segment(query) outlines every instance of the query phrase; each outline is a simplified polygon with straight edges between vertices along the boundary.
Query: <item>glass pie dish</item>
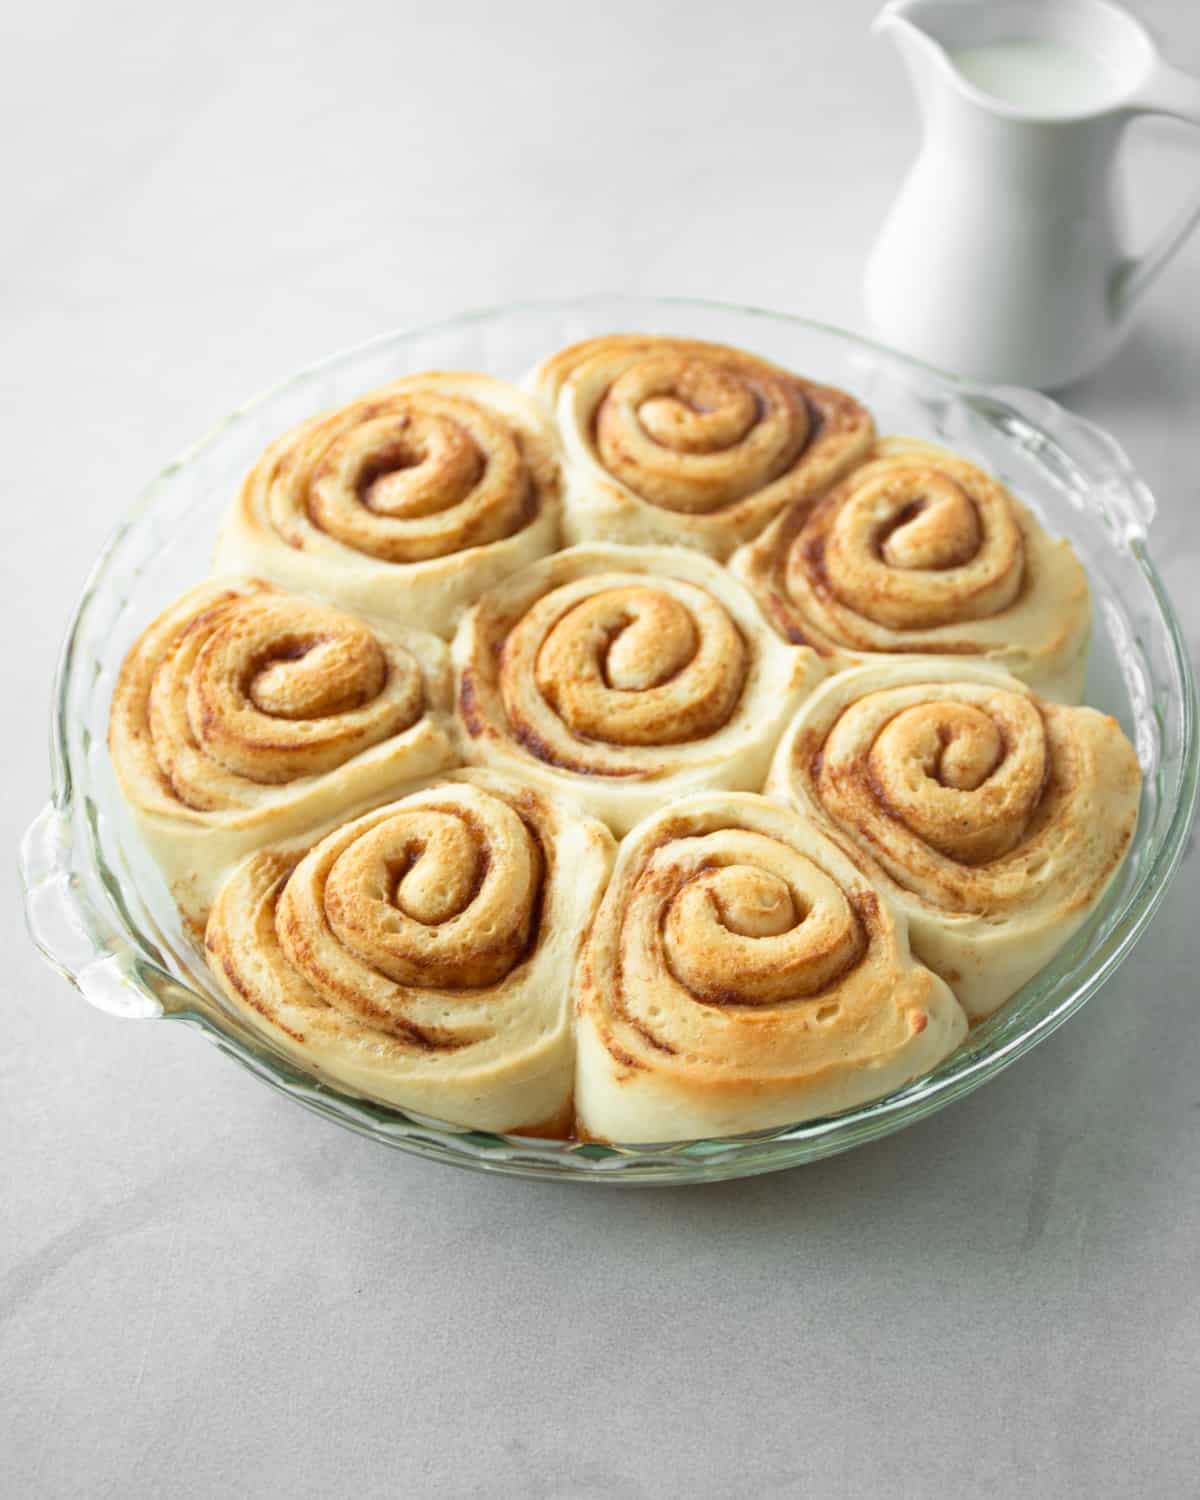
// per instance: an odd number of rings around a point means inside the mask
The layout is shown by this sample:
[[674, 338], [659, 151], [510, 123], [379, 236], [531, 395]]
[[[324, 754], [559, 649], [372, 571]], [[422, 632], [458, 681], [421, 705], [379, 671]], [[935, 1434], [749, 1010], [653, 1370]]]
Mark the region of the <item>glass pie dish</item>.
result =
[[[75, 611], [59, 665], [51, 738], [52, 799], [29, 829], [20, 851], [28, 922], [38, 948], [93, 1006], [119, 1017], [184, 1022], [282, 1093], [342, 1125], [402, 1150], [482, 1170], [610, 1183], [663, 1183], [714, 1180], [775, 1170], [822, 1158], [897, 1130], [964, 1096], [1051, 1033], [1104, 983], [1143, 932], [1181, 856], [1197, 791], [1196, 701], [1178, 620], [1145, 547], [1155, 502], [1111, 436], [1035, 393], [963, 383], [849, 334], [805, 320], [752, 309], [683, 300], [597, 298], [505, 307], [378, 339], [313, 366], [235, 411], [154, 481], [104, 548]], [[1129, 860], [1098, 911], [1055, 960], [933, 1072], [884, 1098], [837, 1115], [732, 1138], [632, 1147], [494, 1135], [445, 1124], [353, 1095], [301, 1071], [230, 1011], [131, 825], [105, 749], [109, 704], [117, 670], [135, 635], [175, 596], [205, 576], [219, 518], [245, 472], [268, 442], [299, 420], [406, 373], [438, 368], [474, 369], [517, 379], [541, 357], [573, 341], [616, 331], [686, 335], [745, 347], [813, 378], [842, 386], [872, 408], [880, 430], [940, 440], [1000, 475], [1055, 533], [1069, 536], [1091, 576], [1096, 621], [1084, 701], [1114, 714], [1136, 746], [1144, 777], [1139, 826]]]

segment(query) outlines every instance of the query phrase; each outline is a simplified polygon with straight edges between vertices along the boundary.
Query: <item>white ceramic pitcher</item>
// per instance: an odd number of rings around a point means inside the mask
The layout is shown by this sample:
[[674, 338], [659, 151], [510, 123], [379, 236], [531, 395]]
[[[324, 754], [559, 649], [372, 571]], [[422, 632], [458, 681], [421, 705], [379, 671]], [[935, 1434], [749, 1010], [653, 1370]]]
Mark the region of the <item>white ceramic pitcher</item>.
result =
[[[1106, 0], [895, 0], [882, 11], [874, 27], [895, 39], [909, 68], [921, 111], [924, 143], [869, 257], [865, 285], [867, 312], [882, 339], [925, 360], [971, 377], [1052, 388], [1090, 372], [1111, 354], [1126, 332], [1139, 297], [1200, 220], [1200, 197], [1169, 225], [1147, 254], [1130, 256], [1116, 166], [1124, 128], [1138, 114], [1168, 114], [1200, 124], [1200, 82], [1164, 63], [1139, 21]], [[954, 62], [963, 49], [1017, 41], [1069, 49], [1100, 64], [1107, 92], [1076, 110], [1015, 104], [973, 85]], [[1187, 298], [1195, 311], [1195, 287]]]

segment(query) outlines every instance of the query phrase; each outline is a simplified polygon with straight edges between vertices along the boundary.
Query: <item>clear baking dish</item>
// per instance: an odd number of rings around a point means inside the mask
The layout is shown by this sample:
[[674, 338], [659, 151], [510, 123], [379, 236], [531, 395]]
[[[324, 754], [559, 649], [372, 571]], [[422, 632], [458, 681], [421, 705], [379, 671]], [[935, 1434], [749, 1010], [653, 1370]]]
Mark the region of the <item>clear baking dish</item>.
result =
[[[864, 340], [813, 322], [752, 309], [693, 301], [606, 297], [503, 307], [384, 337], [316, 364], [242, 406], [164, 471], [136, 503], [98, 558], [70, 624], [59, 667], [51, 730], [51, 800], [27, 831], [20, 857], [29, 927], [42, 954], [97, 1008], [119, 1017], [185, 1024], [284, 1094], [332, 1120], [389, 1146], [480, 1170], [602, 1183], [664, 1183], [714, 1180], [781, 1169], [831, 1155], [918, 1121], [974, 1089], [1048, 1035], [1100, 988], [1142, 934], [1181, 856], [1197, 792], [1196, 700], [1179, 622], [1145, 546], [1155, 501], [1111, 436], [1038, 394], [962, 383]], [[218, 518], [260, 449], [294, 422], [402, 374], [433, 368], [479, 369], [513, 379], [562, 344], [616, 330], [680, 334], [744, 346], [815, 378], [845, 387], [872, 407], [880, 429], [942, 440], [1000, 475], [1055, 532], [1069, 536], [1091, 574], [1096, 622], [1085, 700], [1115, 715], [1136, 744], [1144, 774], [1141, 818], [1131, 857], [1098, 913], [1057, 958], [937, 1070], [886, 1098], [838, 1115], [735, 1138], [633, 1147], [497, 1136], [455, 1127], [356, 1097], [301, 1072], [229, 1011], [126, 815], [105, 750], [107, 715], [115, 675], [132, 638], [168, 601], [206, 574]]]

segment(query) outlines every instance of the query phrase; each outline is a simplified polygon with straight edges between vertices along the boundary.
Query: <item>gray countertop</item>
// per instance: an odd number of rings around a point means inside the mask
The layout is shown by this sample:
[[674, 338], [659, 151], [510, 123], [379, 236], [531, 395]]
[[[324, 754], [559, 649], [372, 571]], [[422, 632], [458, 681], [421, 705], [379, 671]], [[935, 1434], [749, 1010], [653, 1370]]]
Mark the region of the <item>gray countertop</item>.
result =
[[[46, 794], [45, 728], [53, 660], [69, 610], [100, 542], [149, 476], [237, 401], [310, 359], [384, 329], [511, 298], [603, 290], [697, 294], [782, 308], [861, 327], [857, 284], [866, 247], [915, 144], [915, 115], [895, 57], [865, 33], [873, 4], [696, 6], [680, 3], [317, 6], [75, 5], [49, 0], [8, 20], [0, 60], [4, 370], [6, 745], [0, 796], [7, 861], [0, 924], [10, 966], [0, 1050], [0, 1489], [14, 1497], [373, 1496], [1176, 1496], [1194, 1492], [1200, 1461], [1200, 931], [1194, 851], [1136, 954], [1078, 1017], [1019, 1065], [962, 1103], [885, 1142], [791, 1174], [703, 1189], [606, 1193], [470, 1175], [382, 1150], [301, 1111], [181, 1029], [122, 1023], [92, 1012], [34, 956], [20, 918], [10, 850]], [[1200, 236], [1154, 287], [1135, 335], [1109, 366], [1063, 399], [1116, 432], [1160, 498], [1152, 547], [1200, 648]], [[1200, 141], [1185, 125], [1142, 124], [1127, 148], [1138, 221], [1148, 233], [1196, 183]], [[1200, 9], [1141, 0], [1173, 60], [1200, 72]]]

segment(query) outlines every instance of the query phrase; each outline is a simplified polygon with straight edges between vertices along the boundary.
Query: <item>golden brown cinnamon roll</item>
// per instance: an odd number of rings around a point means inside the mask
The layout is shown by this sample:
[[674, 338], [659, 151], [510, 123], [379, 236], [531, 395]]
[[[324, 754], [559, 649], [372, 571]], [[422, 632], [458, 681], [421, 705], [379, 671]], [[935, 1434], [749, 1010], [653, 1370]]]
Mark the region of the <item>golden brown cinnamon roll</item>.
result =
[[316, 825], [357, 803], [381, 796], [398, 781], [432, 773], [457, 759], [449, 710], [452, 691], [447, 649], [436, 637], [379, 624], [254, 580], [229, 579], [210, 582], [183, 595], [138, 638], [124, 662], [112, 700], [109, 741], [113, 766], [143, 835], [161, 864], [184, 915], [201, 923], [216, 885], [229, 866], [248, 850]]
[[614, 845], [609, 832], [574, 808], [491, 772], [463, 770], [408, 789], [401, 798], [337, 828], [314, 845], [264, 849], [240, 864], [216, 896], [205, 935], [210, 965], [228, 997], [274, 1044], [320, 1076], [366, 1096], [476, 1129], [566, 1135], [571, 1121], [573, 1059], [569, 992], [578, 949], [607, 877]]
[[660, 1141], [728, 1135], [817, 1117], [880, 1097], [934, 1067], [957, 1046], [968, 1030], [964, 1014], [946, 984], [910, 957], [906, 923], [845, 853], [803, 818], [785, 806], [751, 794], [708, 793], [682, 799], [639, 825], [624, 842], [578, 969], [576, 1106], [582, 1131], [618, 1143]]
[[458, 710], [470, 760], [510, 771], [539, 786], [568, 791], [619, 834], [681, 792], [706, 787], [759, 789], [778, 735], [793, 709], [823, 673], [815, 652], [785, 645], [764, 625], [746, 590], [714, 561], [679, 549], [598, 546], [572, 548], [515, 575], [484, 596], [464, 620], [453, 645], [458, 685]]
[[436, 372], [401, 379], [302, 424], [271, 445], [252, 469], [223, 525], [216, 554], [217, 571], [249, 571], [394, 621], [449, 636], [465, 604], [508, 573], [551, 551], [557, 543], [561, 502], [557, 438], [540, 405], [515, 387], [486, 375]]
[[1129, 850], [1138, 816], [1140, 773], [1136, 754], [1114, 720], [1090, 708], [1061, 706], [1038, 698], [1022, 683], [994, 668], [947, 659], [910, 659], [844, 672], [828, 680], [801, 709], [780, 744], [767, 786], [770, 792], [787, 798], [868, 861], [882, 887], [909, 919], [914, 951], [950, 983], [973, 1020], [990, 1014], [1050, 960], [1097, 906]]
[[643, 335], [617, 335], [593, 339], [561, 351], [542, 364], [530, 378], [531, 387], [554, 409], [564, 444], [566, 487], [565, 531], [569, 542], [597, 539], [624, 543], [685, 545], [723, 560], [785, 506], [817, 496], [865, 452], [874, 430], [869, 413], [845, 392], [805, 380], [745, 351], [700, 341]]
[[983, 470], [945, 449], [901, 437], [877, 441], [869, 458], [814, 506], [794, 505], [733, 559], [732, 568], [754, 591], [767, 617], [785, 639], [810, 644], [829, 656], [834, 670], [885, 654], [937, 654], [981, 658], [999, 664], [1057, 701], [1077, 702], [1081, 695], [1091, 623], [1087, 577], [1066, 540], [1052, 540], [1029, 510]]

